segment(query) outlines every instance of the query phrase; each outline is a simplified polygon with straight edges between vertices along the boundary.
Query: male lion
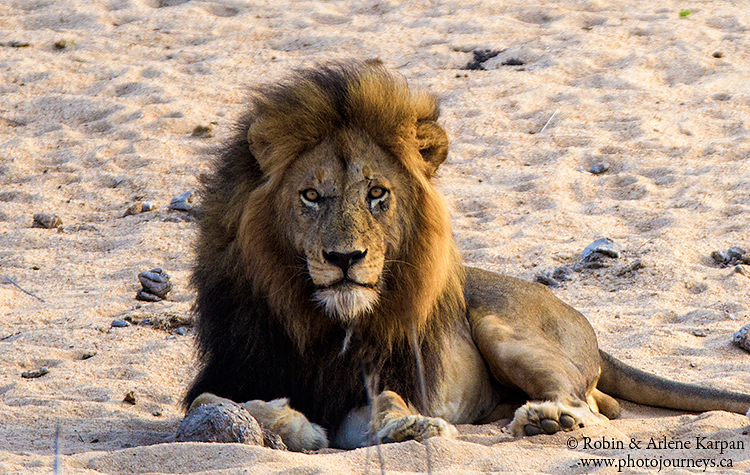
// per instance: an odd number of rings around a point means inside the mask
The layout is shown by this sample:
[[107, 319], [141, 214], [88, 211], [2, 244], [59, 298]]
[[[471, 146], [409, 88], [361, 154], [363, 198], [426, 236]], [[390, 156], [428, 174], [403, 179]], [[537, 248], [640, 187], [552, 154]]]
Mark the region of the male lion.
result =
[[405, 80], [372, 63], [337, 63], [299, 72], [290, 81], [257, 89], [249, 112], [239, 123], [237, 135], [221, 153], [215, 173], [206, 179], [196, 265], [192, 281], [196, 289], [197, 341], [202, 367], [184, 400], [191, 407], [228, 399], [243, 402], [264, 428], [277, 432], [291, 450], [314, 450], [332, 444], [343, 449], [366, 446], [376, 438], [387, 441], [456, 435], [452, 423], [480, 423], [514, 415], [508, 430], [518, 436], [570, 430], [617, 417], [620, 405], [610, 395], [645, 404], [691, 411], [722, 410], [745, 413], [750, 406], [750, 395], [675, 383], [631, 368], [598, 349], [594, 331], [584, 316], [555, 297], [545, 286], [463, 266], [451, 234], [448, 209], [430, 179], [449, 152], [447, 134], [438, 123], [438, 103], [432, 94], [408, 88]]

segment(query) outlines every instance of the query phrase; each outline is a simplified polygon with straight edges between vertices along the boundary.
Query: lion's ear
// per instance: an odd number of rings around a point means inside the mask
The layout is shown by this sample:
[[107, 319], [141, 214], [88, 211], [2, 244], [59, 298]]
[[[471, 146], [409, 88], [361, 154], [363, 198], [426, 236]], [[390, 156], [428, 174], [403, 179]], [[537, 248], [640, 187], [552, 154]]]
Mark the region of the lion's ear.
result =
[[417, 123], [417, 139], [420, 153], [425, 161], [428, 165], [428, 177], [431, 177], [447, 157], [449, 145], [449, 140], [446, 132], [437, 122], [430, 120], [425, 121], [421, 121]]
[[251, 152], [260, 165], [261, 169], [265, 169], [264, 162], [265, 153], [269, 145], [268, 141], [264, 137], [259, 122], [257, 120], [249, 124], [247, 135], [247, 140], [249, 148]]

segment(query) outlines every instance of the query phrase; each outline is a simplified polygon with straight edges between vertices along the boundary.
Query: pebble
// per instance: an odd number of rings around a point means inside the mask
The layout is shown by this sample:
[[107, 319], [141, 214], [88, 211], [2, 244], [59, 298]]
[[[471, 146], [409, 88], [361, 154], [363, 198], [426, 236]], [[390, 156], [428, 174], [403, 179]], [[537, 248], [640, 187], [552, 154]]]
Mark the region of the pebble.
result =
[[171, 201], [168, 210], [184, 211], [190, 211], [192, 208], [192, 203], [194, 195], [192, 191], [188, 191], [178, 196], [174, 197]]
[[609, 164], [605, 162], [599, 162], [594, 164], [589, 168], [589, 172], [595, 175], [603, 174], [609, 170]]
[[608, 238], [600, 238], [588, 245], [583, 251], [581, 261], [574, 266], [574, 270], [579, 271], [586, 269], [594, 269], [608, 266], [603, 258], [619, 259], [623, 248]]
[[124, 397], [123, 402], [133, 405], [137, 404], [136, 403], [136, 398], [135, 394], [133, 390], [129, 390]]
[[750, 324], [744, 326], [733, 335], [733, 343], [746, 351], [750, 352]]
[[46, 367], [41, 367], [40, 369], [29, 371], [22, 372], [21, 376], [24, 378], [29, 379], [33, 379], [38, 378], [48, 373], [49, 373], [49, 369]]
[[750, 257], [745, 250], [735, 246], [733, 246], [726, 250], [715, 251], [711, 253], [711, 257], [718, 266], [722, 268], [739, 265], [740, 264], [750, 264]]
[[158, 301], [164, 299], [168, 293], [172, 288], [169, 275], [160, 268], [154, 268], [149, 271], [138, 274], [138, 278], [143, 288], [139, 290], [136, 296], [137, 300], [154, 301]]
[[181, 422], [177, 431], [176, 438], [177, 442], [205, 442], [238, 443], [252, 445], [263, 446], [263, 434], [259, 424], [244, 407], [237, 404], [205, 404], [190, 411]]
[[130, 323], [124, 320], [122, 320], [116, 319], [111, 322], [111, 326], [121, 328], [130, 326]]
[[154, 211], [155, 207], [152, 203], [148, 202], [137, 202], [128, 208], [124, 214], [123, 217], [134, 215], [150, 211]]
[[35, 213], [33, 216], [33, 220], [32, 227], [37, 228], [42, 228], [49, 229], [61, 227], [63, 223], [61, 218], [55, 214], [47, 213]]

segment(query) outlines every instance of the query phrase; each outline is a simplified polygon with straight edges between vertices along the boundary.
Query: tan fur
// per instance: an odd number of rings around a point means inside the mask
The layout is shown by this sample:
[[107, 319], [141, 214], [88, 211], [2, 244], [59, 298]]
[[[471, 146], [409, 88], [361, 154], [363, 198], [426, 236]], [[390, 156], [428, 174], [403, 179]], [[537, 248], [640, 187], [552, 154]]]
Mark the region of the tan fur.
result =
[[[422, 439], [435, 435], [456, 436], [452, 423], [488, 422], [514, 404], [517, 409], [509, 430], [516, 436], [571, 430], [618, 416], [619, 404], [596, 387], [606, 386], [610, 394], [627, 385], [622, 397], [648, 393], [657, 405], [663, 393], [648, 391], [653, 386], [675, 395], [672, 407], [725, 408], [745, 412], [750, 395], [698, 391], [656, 378], [648, 380], [600, 351], [592, 328], [582, 315], [557, 299], [546, 287], [463, 266], [450, 231], [449, 214], [440, 194], [429, 181], [448, 153], [447, 133], [437, 123], [438, 107], [434, 95], [408, 88], [405, 80], [374, 64], [335, 64], [301, 73], [288, 83], [259, 89], [245, 120], [240, 140], [225, 154], [223, 166], [209, 183], [194, 282], [197, 288], [199, 350], [206, 361], [186, 400], [196, 397], [201, 391], [220, 392], [235, 399], [290, 398], [292, 404], [335, 433], [334, 446], [350, 448], [366, 445], [376, 436], [386, 440]], [[322, 447], [321, 429], [289, 406], [289, 400], [251, 401], [244, 406], [296, 451]], [[384, 392], [375, 396], [375, 411], [367, 405], [360, 377], [362, 366], [370, 377], [380, 374]], [[418, 381], [415, 360], [424, 358], [424, 393]], [[266, 361], [275, 361], [280, 368], [265, 372]], [[340, 407], [339, 401], [359, 401], [359, 405]], [[278, 349], [289, 338], [294, 348]]]

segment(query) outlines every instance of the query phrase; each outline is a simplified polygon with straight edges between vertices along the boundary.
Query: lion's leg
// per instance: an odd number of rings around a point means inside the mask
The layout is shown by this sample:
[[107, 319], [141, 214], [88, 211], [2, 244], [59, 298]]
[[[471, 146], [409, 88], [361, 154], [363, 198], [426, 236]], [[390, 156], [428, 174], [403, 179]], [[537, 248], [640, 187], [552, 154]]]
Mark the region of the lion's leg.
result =
[[600, 394], [595, 387], [595, 379], [587, 384], [585, 376], [559, 352], [530, 347], [518, 342], [510, 342], [506, 344], [495, 343], [495, 350], [491, 352], [493, 373], [505, 384], [518, 387], [528, 394], [530, 400], [516, 411], [512, 421], [508, 428], [514, 436], [551, 434], [561, 430], [567, 431], [604, 422], [608, 419], [598, 412], [599, 408], [597, 400]]
[[596, 389], [601, 363], [595, 335], [591, 326], [584, 316], [555, 297], [548, 288], [541, 285], [501, 276], [490, 272], [467, 268], [466, 294], [473, 339], [488, 364], [493, 375], [502, 385], [519, 388], [528, 395], [530, 401], [517, 410], [509, 427], [514, 436], [531, 435], [574, 429], [607, 421], [600, 411], [613, 417], [618, 413], [617, 402]]
[[367, 406], [353, 410], [347, 416], [339, 430], [335, 442], [337, 447], [350, 449], [370, 445], [378, 440], [385, 443], [412, 440], [421, 441], [434, 436], [453, 438], [457, 436], [457, 428], [440, 418], [423, 416], [410, 408], [399, 395], [391, 391], [384, 391], [375, 398], [376, 409], [372, 429], [376, 437], [371, 437], [370, 417], [371, 413], [371, 407]]
[[[298, 452], [319, 450], [328, 447], [328, 440], [324, 429], [318, 425], [310, 422], [303, 414], [289, 407], [289, 399], [276, 399], [268, 402], [259, 400], [249, 401], [239, 405], [245, 408], [256, 420], [263, 429], [279, 436], [289, 450]], [[188, 412], [202, 405], [213, 404], [237, 404], [233, 401], [208, 393], [203, 393], [195, 399], [189, 408]]]

